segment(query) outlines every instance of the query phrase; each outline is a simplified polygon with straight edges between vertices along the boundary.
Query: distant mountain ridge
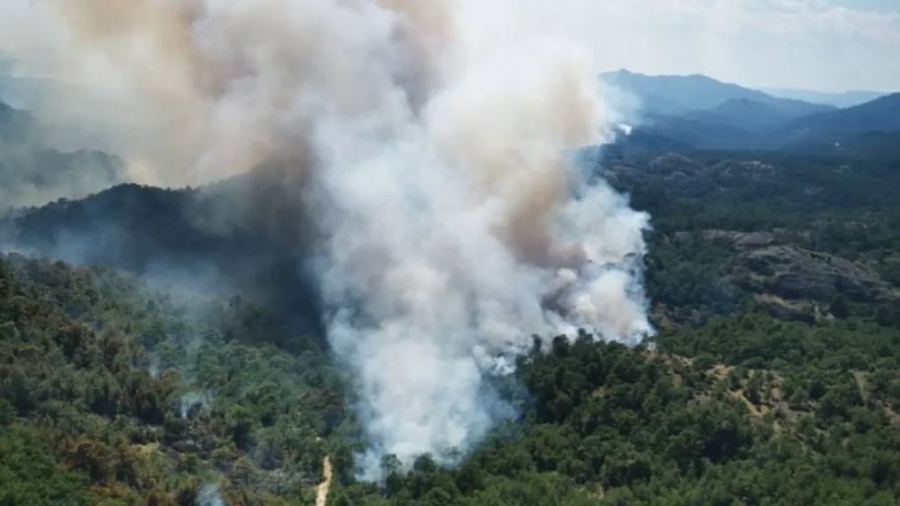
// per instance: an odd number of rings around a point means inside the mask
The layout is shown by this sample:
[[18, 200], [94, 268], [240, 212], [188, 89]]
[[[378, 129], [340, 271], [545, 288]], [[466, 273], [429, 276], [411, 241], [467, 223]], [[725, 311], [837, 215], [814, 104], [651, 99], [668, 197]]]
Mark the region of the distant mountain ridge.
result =
[[1, 101], [0, 102], [0, 141], [17, 139], [21, 137], [26, 130], [31, 127], [32, 119], [27, 113], [16, 109]]
[[900, 147], [893, 146], [900, 137], [900, 93], [882, 96], [865, 103], [841, 109], [831, 106], [772, 96], [761, 91], [723, 82], [701, 75], [677, 76], [651, 76], [622, 70], [601, 75], [601, 82], [635, 98], [640, 105], [628, 120], [633, 128], [628, 136], [623, 134], [618, 142], [626, 142], [643, 151], [704, 149], [781, 150], [852, 154], [856, 156], [900, 157]]
[[226, 290], [242, 289], [246, 294], [266, 299], [269, 306], [293, 312], [297, 324], [310, 331], [317, 330], [318, 297], [305, 272], [309, 226], [302, 222], [305, 215], [302, 201], [296, 198], [303, 180], [291, 167], [265, 166], [227, 180], [192, 189], [166, 189], [130, 184], [120, 184], [77, 200], [61, 200], [39, 207], [20, 208], [0, 213], [0, 248], [58, 259], [77, 265], [102, 265], [138, 274], [165, 284], [178, 283], [184, 278]]
[[95, 150], [83, 150], [64, 152], [43, 144], [42, 133], [35, 125], [35, 118], [27, 112], [16, 109], [0, 101], [0, 214], [10, 207], [40, 204], [60, 198], [80, 198], [99, 188], [107, 187], [123, 179], [125, 170], [124, 162], [117, 157]]
[[900, 93], [894, 93], [857, 106], [830, 112], [812, 115], [798, 120], [791, 124], [792, 129], [814, 134], [846, 132], [860, 133], [883, 132], [893, 132], [900, 131]]
[[826, 92], [795, 88], [759, 88], [759, 90], [776, 97], [791, 99], [843, 108], [851, 107], [865, 103], [886, 95], [884, 92], [868, 91]]
[[842, 153], [859, 156], [900, 159], [900, 92], [878, 98], [864, 104], [828, 113], [818, 114], [798, 119], [776, 134], [796, 150], [814, 150], [818, 152]]
[[759, 132], [790, 121], [796, 117], [775, 106], [746, 98], [734, 98], [710, 109], [688, 113], [687, 118], [709, 122], [729, 125], [755, 132]]
[[600, 79], [606, 84], [615, 86], [635, 96], [642, 104], [642, 112], [650, 116], [661, 115], [680, 115], [690, 112], [714, 108], [732, 100], [750, 100], [764, 104], [787, 116], [798, 117], [836, 109], [830, 106], [771, 96], [763, 92], [731, 83], [725, 83], [704, 75], [669, 75], [653, 76], [622, 70], [601, 74]]

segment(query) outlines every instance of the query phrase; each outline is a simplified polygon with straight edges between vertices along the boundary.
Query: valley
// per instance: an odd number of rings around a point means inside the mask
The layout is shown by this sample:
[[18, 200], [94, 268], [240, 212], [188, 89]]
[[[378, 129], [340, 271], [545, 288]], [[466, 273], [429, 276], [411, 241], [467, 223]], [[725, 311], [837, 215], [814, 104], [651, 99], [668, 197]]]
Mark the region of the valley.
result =
[[[204, 483], [218, 483], [225, 504], [314, 504], [323, 479], [323, 457], [334, 465], [329, 505], [622, 504], [731, 504], [736, 496], [745, 504], [893, 504], [900, 477], [896, 460], [900, 338], [900, 215], [896, 206], [900, 169], [897, 161], [731, 152], [673, 152], [627, 156], [611, 145], [597, 171], [654, 216], [645, 273], [657, 337], [636, 348], [542, 335], [549, 350], [521, 359], [517, 373], [498, 387], [520, 410], [456, 469], [443, 469], [425, 455], [405, 474], [387, 458], [383, 485], [356, 481], [352, 455], [362, 442], [349, 379], [331, 366], [326, 344], [311, 326], [269, 302], [303, 284], [302, 273], [257, 285], [254, 294], [223, 282], [202, 297], [159, 278], [138, 253], [167, 261], [167, 272], [192, 271], [185, 258], [213, 265], [219, 255], [241, 255], [241, 241], [231, 234], [199, 241], [203, 234], [184, 221], [185, 232], [171, 234], [190, 193], [131, 186], [116, 187], [86, 199], [13, 213], [5, 221], [7, 236], [22, 250], [59, 255], [78, 237], [110, 237], [127, 244], [139, 237], [146, 246], [131, 254], [120, 247], [81, 248], [71, 261], [108, 267], [79, 267], [7, 253], [2, 260], [0, 291], [0, 375], [4, 432], [0, 495], [12, 504], [192, 504]], [[234, 279], [260, 279], [279, 262], [245, 262]], [[228, 280], [226, 264], [213, 278]]]
[[[900, 93], [853, 91], [897, 87], [896, 45], [900, 14], [832, 2], [586, 3], [357, 1], [10, 2], [0, 4], [0, 207], [0, 506], [889, 506], [900, 501]], [[824, 89], [749, 88], [696, 72]], [[626, 60], [646, 69], [685, 70], [687, 75], [605, 72]]]

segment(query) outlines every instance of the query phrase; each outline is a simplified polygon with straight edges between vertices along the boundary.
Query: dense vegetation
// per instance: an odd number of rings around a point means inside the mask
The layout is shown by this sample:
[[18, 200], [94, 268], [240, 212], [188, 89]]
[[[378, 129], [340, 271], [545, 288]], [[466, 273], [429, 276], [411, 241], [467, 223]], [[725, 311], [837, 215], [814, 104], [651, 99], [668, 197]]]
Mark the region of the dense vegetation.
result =
[[[720, 322], [704, 334], [675, 337], [658, 351], [630, 350], [618, 345], [592, 344], [587, 338], [571, 345], [564, 339], [555, 339], [549, 357], [536, 357], [520, 374], [535, 397], [527, 429], [491, 442], [456, 472], [440, 471], [426, 459], [420, 459], [411, 475], [389, 478], [385, 491], [389, 498], [360, 501], [360, 487], [350, 487], [340, 491], [336, 504], [610, 504], [785, 505], [808, 504], [895, 504], [900, 491], [899, 421], [895, 413], [898, 377], [895, 359], [876, 360], [859, 348], [886, 346], [897, 353], [898, 332], [882, 332], [878, 342], [857, 347], [851, 341], [861, 335], [834, 338], [829, 347], [818, 344], [816, 332], [749, 316], [730, 323]], [[692, 360], [674, 357], [667, 351], [699, 349], [709, 336], [729, 331], [733, 339], [767, 343], [792, 339], [821, 351], [806, 360], [800, 353], [788, 354], [794, 362], [757, 356], [752, 345], [735, 356], [704, 351]], [[846, 356], [859, 357], [859, 362], [847, 364]]]
[[[696, 153], [636, 156], [612, 150], [605, 161], [605, 177], [655, 217], [646, 277], [659, 334], [639, 348], [595, 342], [586, 334], [574, 341], [549, 336], [520, 362], [514, 381], [528, 393], [519, 418], [500, 428], [456, 469], [444, 469], [423, 455], [407, 474], [391, 456], [384, 459], [385, 482], [376, 484], [355, 481], [352, 453], [360, 447], [348, 381], [331, 367], [321, 339], [260, 298], [241, 293], [210, 295], [156, 286], [105, 267], [78, 267], [11, 254], [0, 257], [0, 505], [214, 504], [207, 491], [218, 493], [226, 505], [312, 504], [326, 454], [336, 470], [329, 505], [723, 505], [888, 505], [900, 502], [900, 362], [900, 165], [893, 161], [750, 153]], [[147, 211], [177, 197], [131, 186], [118, 195], [103, 194], [84, 204], [63, 204], [22, 217], [32, 238], [76, 210], [104, 209], [109, 199], [139, 213], [115, 218], [147, 232], [144, 239], [153, 243], [157, 228], [140, 225], [166, 213]], [[229, 242], [179, 245], [187, 253], [228, 246]], [[181, 235], [163, 231], [166, 244]]]
[[[879, 161], [760, 153], [727, 154], [717, 153], [632, 157], [613, 152], [605, 161], [605, 175], [655, 217], [647, 277], [660, 335], [638, 350], [594, 342], [585, 336], [573, 343], [558, 337], [549, 344], [550, 354], [534, 354], [521, 364], [517, 375], [533, 397], [520, 422], [502, 429], [458, 470], [440, 470], [427, 457], [419, 460], [409, 475], [393, 474], [383, 487], [347, 484], [336, 492], [336, 504], [424, 504], [497, 505], [514, 504], [729, 505], [896, 504], [900, 499], [900, 363], [900, 304], [898, 271], [900, 244], [900, 165], [889, 159]], [[768, 307], [769, 293], [747, 289], [732, 272], [743, 254], [769, 247], [770, 241], [820, 256], [823, 264], [840, 266], [835, 278], [826, 278], [836, 296], [822, 301], [817, 291], [799, 291], [786, 303], [809, 308], [809, 318], [783, 318]], [[857, 268], [870, 272], [883, 288], [873, 300], [852, 300], [853, 292], [840, 281], [851, 280]], [[758, 232], [768, 233], [763, 244], [752, 244]]]
[[[104, 269], [72, 269], [58, 262], [32, 261], [13, 255], [0, 259], [0, 426], [0, 504], [141, 504], [192, 504], [201, 485], [221, 482], [228, 504], [284, 504], [308, 502], [312, 486], [319, 482], [322, 458], [329, 450], [326, 438], [344, 416], [342, 387], [338, 377], [323, 364], [323, 353], [316, 340], [297, 335], [278, 339], [291, 330], [279, 327], [267, 312], [235, 297], [226, 301], [202, 300], [202, 295], [157, 292], [144, 288], [135, 280]], [[276, 347], [271, 342], [290, 340], [290, 349]]]

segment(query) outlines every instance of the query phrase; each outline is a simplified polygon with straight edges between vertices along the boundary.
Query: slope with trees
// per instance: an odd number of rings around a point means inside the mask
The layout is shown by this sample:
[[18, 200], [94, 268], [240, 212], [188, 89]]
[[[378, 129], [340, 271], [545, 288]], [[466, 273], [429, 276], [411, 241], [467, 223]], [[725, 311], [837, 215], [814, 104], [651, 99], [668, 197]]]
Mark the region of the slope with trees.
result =
[[[407, 471], [390, 455], [383, 460], [383, 483], [357, 481], [352, 456], [366, 445], [353, 412], [353, 381], [337, 372], [319, 331], [300, 322], [274, 300], [297, 280], [264, 276], [293, 261], [290, 255], [254, 266], [266, 289], [243, 291], [240, 283], [226, 283], [208, 291], [184, 284], [165, 286], [147, 275], [153, 257], [94, 256], [85, 261], [111, 266], [79, 267], [7, 253], [0, 262], [0, 504], [201, 504], [214, 484], [225, 504], [313, 504], [326, 454], [335, 470], [328, 504], [347, 505], [774, 505], [885, 505], [900, 502], [900, 302], [899, 159], [748, 152], [627, 153], [613, 147], [604, 153], [601, 174], [654, 217], [645, 279], [658, 335], [637, 348], [595, 341], [585, 333], [573, 340], [541, 335], [513, 377], [495, 378], [496, 387], [520, 407], [519, 417], [494, 431], [487, 441], [452, 470], [424, 455]], [[14, 238], [38, 253], [53, 253], [64, 230], [75, 230], [89, 238], [100, 229], [128, 224], [150, 252], [172, 252], [169, 259], [213, 263], [261, 249], [290, 252], [304, 241], [302, 230], [282, 244], [266, 231], [282, 224], [261, 217], [210, 224], [198, 209], [220, 209], [216, 196], [239, 190], [266, 197], [282, 180], [270, 184], [230, 182], [210, 193], [124, 186], [86, 200], [18, 211], [7, 218]]]

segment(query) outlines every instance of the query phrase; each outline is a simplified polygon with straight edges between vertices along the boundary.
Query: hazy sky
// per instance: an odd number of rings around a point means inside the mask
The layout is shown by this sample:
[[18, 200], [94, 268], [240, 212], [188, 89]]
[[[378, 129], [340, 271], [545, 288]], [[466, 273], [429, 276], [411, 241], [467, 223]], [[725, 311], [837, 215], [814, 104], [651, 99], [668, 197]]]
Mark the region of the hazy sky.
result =
[[[580, 40], [594, 56], [600, 70], [628, 69], [646, 73], [704, 73], [720, 79], [758, 87], [799, 87], [827, 91], [862, 89], [881, 91], [900, 91], [900, 0], [519, 0], [510, 4], [510, 10], [495, 13], [498, 25], [515, 24], [520, 36], [532, 37], [544, 31], [563, 32]], [[47, 40], [48, 32], [38, 28], [25, 16], [30, 0], [0, 0], [0, 54], [23, 44], [20, 38], [33, 38], [40, 33], [38, 42]], [[530, 22], [522, 23], [522, 10], [531, 12]]]
[[[605, 70], [623, 68], [650, 73], [702, 73], [747, 85], [775, 87], [802, 87], [827, 91], [866, 89], [881, 91], [900, 91], [900, 0], [598, 0], [584, 3], [582, 15], [569, 20], [572, 31], [587, 41]], [[554, 5], [565, 6], [567, 0], [558, 0]]]

